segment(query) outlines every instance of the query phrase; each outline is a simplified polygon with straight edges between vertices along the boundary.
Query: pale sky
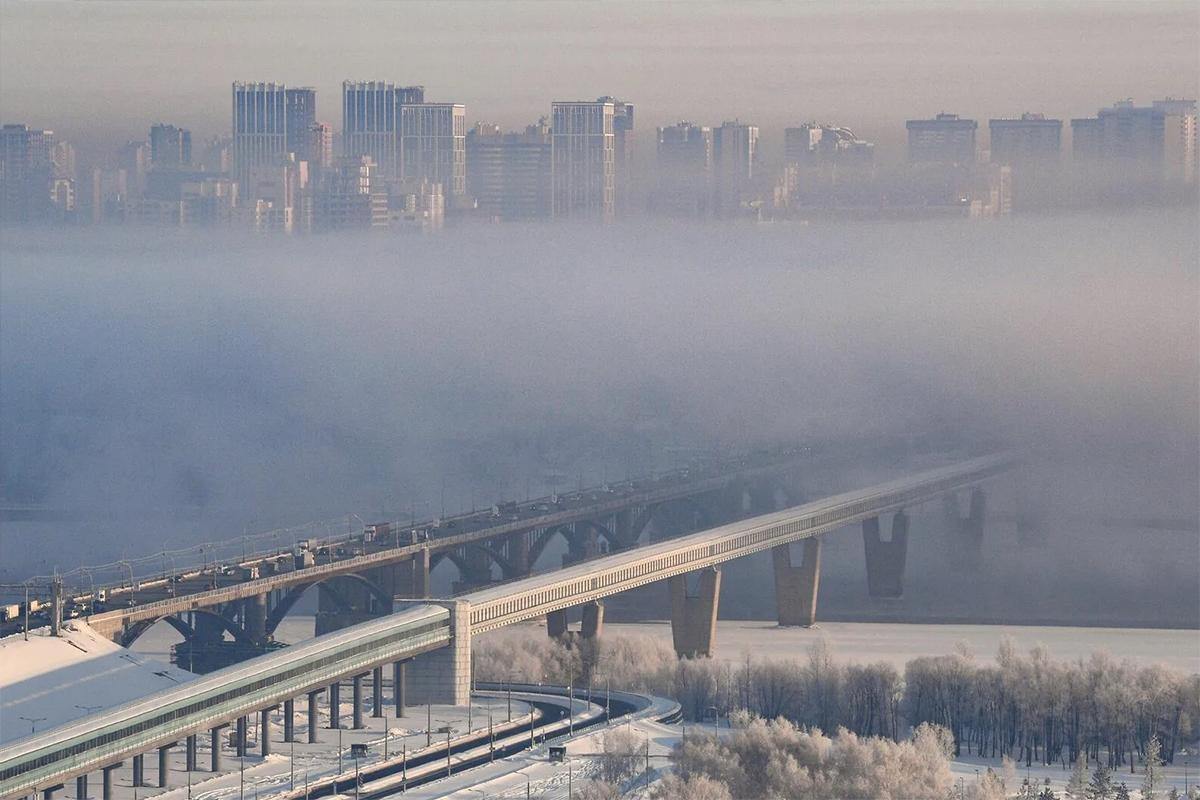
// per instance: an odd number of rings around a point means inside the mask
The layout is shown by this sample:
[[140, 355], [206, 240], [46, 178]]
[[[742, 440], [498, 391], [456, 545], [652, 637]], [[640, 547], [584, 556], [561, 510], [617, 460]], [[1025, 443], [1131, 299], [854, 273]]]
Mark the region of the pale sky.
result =
[[1130, 95], [1142, 102], [1167, 95], [1196, 97], [1200, 70], [1200, 5], [1193, 2], [885, 3], [451, 3], [145, 2], [0, 2], [0, 120], [53, 128], [86, 151], [145, 136], [148, 126], [159, 121], [190, 127], [198, 141], [229, 129], [229, 84], [235, 80], [272, 80], [318, 88], [318, 117], [340, 129], [340, 82], [347, 78], [423, 84], [432, 100], [464, 102], [470, 121], [496, 121], [507, 127], [522, 126], [548, 112], [550, 100], [615, 95], [636, 104], [639, 136], [651, 142], [653, 126], [683, 119], [710, 125], [735, 116], [760, 125], [766, 147], [779, 142], [782, 127], [812, 119], [844, 124], [885, 147], [902, 139], [904, 118], [951, 111], [983, 120], [1031, 110], [1068, 120]]

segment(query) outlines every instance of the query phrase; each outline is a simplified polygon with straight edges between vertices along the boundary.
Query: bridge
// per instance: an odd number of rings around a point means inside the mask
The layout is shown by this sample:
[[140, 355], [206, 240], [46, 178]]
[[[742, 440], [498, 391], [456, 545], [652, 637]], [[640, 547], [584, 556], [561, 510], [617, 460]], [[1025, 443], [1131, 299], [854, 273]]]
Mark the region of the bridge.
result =
[[[188, 769], [195, 769], [195, 737], [207, 730], [214, 738], [224, 726], [235, 724], [239, 751], [244, 753], [247, 714], [264, 714], [283, 703], [285, 740], [294, 736], [292, 717], [297, 696], [309, 702], [309, 741], [315, 741], [316, 702], [323, 688], [329, 699], [332, 727], [341, 725], [341, 682], [352, 681], [354, 715], [361, 715], [364, 681], [371, 681], [374, 713], [381, 713], [385, 666], [390, 664], [397, 710], [407, 702], [467, 704], [470, 690], [471, 636], [544, 615], [551, 635], [566, 636], [566, 610], [584, 607], [582, 637], [601, 635], [604, 597], [654, 582], [668, 581], [672, 600], [672, 629], [677, 652], [683, 656], [711, 655], [720, 594], [720, 568], [723, 563], [769, 549], [773, 554], [781, 624], [810, 624], [815, 618], [820, 572], [820, 537], [838, 528], [861, 523], [869, 590], [880, 597], [902, 594], [908, 531], [907, 509], [938, 499], [955, 508], [959, 490], [971, 490], [970, 514], [962, 521], [961, 534], [971, 542], [981, 536], [985, 503], [982, 485], [1018, 465], [1015, 457], [1003, 454], [978, 458], [860, 490], [844, 493], [640, 548], [603, 556], [564, 569], [462, 594], [449, 601], [411, 600], [406, 609], [216, 672], [181, 687], [0, 747], [0, 797], [17, 796], [40, 789], [46, 800], [71, 777], [86, 782], [88, 773], [100, 768], [105, 777], [103, 800], [111, 800], [110, 773], [125, 758], [158, 748], [160, 763], [181, 738], [189, 748]], [[804, 557], [800, 565], [791, 564], [791, 544], [804, 542]], [[890, 537], [881, 534], [881, 518], [891, 514]], [[264, 756], [269, 752], [270, 738], [261, 739]], [[696, 589], [689, 588], [689, 576], [695, 576]]]
[[[32, 623], [52, 623], [60, 617], [86, 617], [91, 627], [127, 647], [154, 624], [163, 620], [185, 637], [179, 661], [201, 672], [268, 651], [277, 627], [308, 589], [318, 590], [318, 635], [392, 612], [395, 599], [429, 597], [431, 572], [446, 560], [458, 570], [457, 592], [530, 575], [539, 558], [557, 538], [566, 542], [565, 564], [635, 547], [650, 536], [649, 527], [659, 536], [714, 525], [776, 506], [777, 498], [795, 495], [796, 475], [812, 461], [802, 450], [752, 455], [650, 477], [520, 502], [499, 503], [491, 509], [421, 523], [390, 521], [366, 526], [362, 532], [318, 540], [225, 563], [212, 563], [146, 580], [125, 582], [64, 595], [58, 602], [39, 602]], [[24, 619], [20, 613], [0, 626], [0, 633], [16, 631]]]

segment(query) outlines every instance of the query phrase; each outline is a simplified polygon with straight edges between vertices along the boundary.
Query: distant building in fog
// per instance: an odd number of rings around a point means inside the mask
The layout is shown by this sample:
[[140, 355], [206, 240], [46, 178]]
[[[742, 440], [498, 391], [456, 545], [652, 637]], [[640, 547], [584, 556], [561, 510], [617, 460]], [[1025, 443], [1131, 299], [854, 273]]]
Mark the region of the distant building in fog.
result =
[[673, 126], [658, 128], [656, 150], [658, 185], [652, 199], [653, 208], [661, 213], [701, 216], [707, 215], [711, 209], [713, 188], [714, 138], [712, 129], [682, 121]]
[[934, 119], [908, 120], [906, 126], [908, 133], [908, 158], [911, 163], [928, 163], [965, 165], [974, 163], [976, 158], [976, 136], [977, 124], [975, 120], [963, 119], [956, 114], [939, 113]]
[[551, 152], [551, 136], [549, 122], [544, 117], [536, 124], [528, 126], [523, 133], [503, 133], [494, 125], [477, 125], [467, 135], [467, 159], [468, 193], [475, 198], [479, 213], [486, 218], [504, 220], [544, 218], [550, 216]]
[[990, 161], [994, 163], [1017, 165], [1036, 165], [1056, 162], [1060, 159], [1062, 126], [1062, 120], [1044, 118], [1043, 114], [1025, 113], [1019, 118], [999, 118], [989, 120], [990, 150]]
[[712, 208], [720, 216], [736, 216], [744, 212], [743, 202], [755, 199], [753, 191], [758, 154], [758, 127], [734, 121], [728, 121], [713, 129], [714, 191]]
[[557, 218], [593, 219], [607, 222], [614, 220], [616, 207], [615, 170], [616, 148], [614, 126], [615, 102], [602, 99], [595, 101], [554, 101], [551, 107], [552, 177], [552, 213]]
[[64, 143], [57, 141], [53, 131], [30, 128], [26, 125], [8, 124], [0, 128], [0, 218], [17, 221], [65, 217], [75, 211], [74, 164], [74, 150]]
[[368, 155], [355, 158], [347, 157], [340, 160], [322, 174], [321, 185], [318, 191], [314, 226], [325, 230], [384, 228], [388, 226], [389, 206], [389, 197], [386, 183], [378, 167]]
[[874, 159], [874, 144], [860, 139], [849, 128], [812, 123], [785, 129], [785, 161], [802, 167], [836, 163], [843, 165], [872, 163]]
[[342, 138], [342, 155], [347, 158], [370, 157], [383, 177], [392, 180], [401, 178], [401, 108], [406, 105], [424, 103], [424, 86], [403, 86], [381, 81], [344, 81], [342, 88], [343, 115]]
[[1099, 174], [1104, 172], [1179, 182], [1195, 182], [1197, 171], [1196, 135], [1197, 114], [1195, 100], [1168, 99], [1154, 102], [1151, 107], [1136, 107], [1132, 100], [1124, 100], [1098, 112], [1096, 117], [1071, 120], [1073, 159], [1083, 167], [1091, 166]]
[[160, 123], [150, 127], [150, 166], [154, 168], [167, 169], [185, 168], [192, 164], [192, 144], [190, 131], [175, 126]]
[[315, 120], [316, 103], [315, 90], [311, 88], [287, 88], [284, 84], [234, 82], [233, 87], [233, 130], [232, 155], [234, 176], [240, 182], [245, 182], [252, 167], [282, 164], [289, 153], [295, 153], [298, 160], [309, 160], [309, 131]]

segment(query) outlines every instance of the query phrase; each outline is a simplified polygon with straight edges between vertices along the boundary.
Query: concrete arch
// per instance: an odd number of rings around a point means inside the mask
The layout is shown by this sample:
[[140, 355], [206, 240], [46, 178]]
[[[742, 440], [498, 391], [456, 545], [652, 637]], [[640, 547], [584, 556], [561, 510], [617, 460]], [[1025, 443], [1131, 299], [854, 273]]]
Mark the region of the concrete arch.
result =
[[299, 585], [294, 587], [281, 597], [268, 614], [265, 627], [268, 635], [273, 634], [281, 622], [305, 593], [314, 586], [327, 597], [331, 599], [338, 608], [347, 611], [353, 607], [330, 583], [338, 579], [347, 579], [360, 583], [385, 609], [390, 607], [394, 599], [374, 583], [366, 578], [355, 573], [346, 573]]
[[[127, 628], [120, 636], [119, 644], [125, 647], [129, 647], [148, 630], [160, 621], [165, 621], [189, 640], [196, 635], [193, 627], [176, 615], [165, 615], [160, 617], [141, 621]], [[219, 622], [223, 630], [229, 632], [237, 642], [251, 643], [251, 640], [242, 627], [232, 620], [210, 609], [199, 608], [194, 610], [190, 613], [206, 616]]]
[[[504, 578], [508, 579], [516, 576], [516, 570], [511, 560], [504, 555], [492, 545], [481, 543], [470, 543], [465, 547], [486, 553], [493, 563], [499, 567]], [[460, 565], [460, 574], [462, 569]]]
[[541, 530], [531, 538], [529, 550], [529, 565], [534, 565], [541, 556], [548, 545], [556, 535], [560, 535], [569, 542], [571, 524], [551, 526]]

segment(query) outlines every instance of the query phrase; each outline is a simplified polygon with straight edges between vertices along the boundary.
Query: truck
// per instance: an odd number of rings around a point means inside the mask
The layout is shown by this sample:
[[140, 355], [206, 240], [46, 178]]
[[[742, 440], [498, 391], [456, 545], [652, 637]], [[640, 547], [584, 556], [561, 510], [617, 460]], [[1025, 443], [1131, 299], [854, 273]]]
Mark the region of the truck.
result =
[[493, 504], [492, 513], [493, 517], [509, 516], [517, 514], [518, 506], [515, 501], [506, 501]]

